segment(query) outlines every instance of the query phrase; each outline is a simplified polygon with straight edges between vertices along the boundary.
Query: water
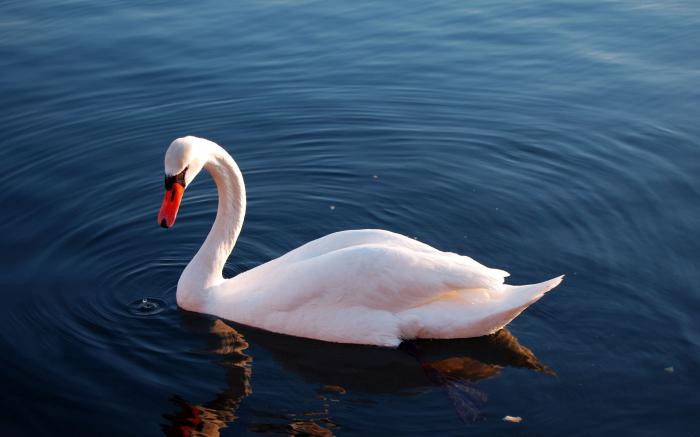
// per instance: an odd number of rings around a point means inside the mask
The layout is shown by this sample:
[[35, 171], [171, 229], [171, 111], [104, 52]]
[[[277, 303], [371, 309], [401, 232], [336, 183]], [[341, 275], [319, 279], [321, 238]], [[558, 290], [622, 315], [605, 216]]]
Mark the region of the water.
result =
[[[700, 9], [695, 1], [372, 2], [222, 2], [5, 1], [0, 4], [0, 133], [0, 229], [1, 411], [3, 435], [177, 435], [195, 429], [204, 434], [421, 435], [693, 435], [699, 428], [697, 388], [700, 384], [700, 299], [697, 292], [700, 215], [700, 44]], [[180, 273], [203, 240], [216, 212], [216, 194], [211, 178], [202, 175], [187, 191], [176, 227], [166, 232], [155, 223], [162, 195], [162, 156], [171, 139], [188, 134], [212, 138], [233, 153], [246, 178], [249, 204], [244, 231], [225, 272], [233, 276], [331, 231], [354, 228], [383, 227], [511, 271], [513, 283], [535, 282], [566, 272], [567, 280], [493, 338], [422, 343], [398, 350], [326, 344], [271, 334], [176, 309], [175, 286]], [[140, 308], [143, 298], [153, 299], [158, 311]], [[501, 421], [505, 415], [523, 417], [519, 424]]]

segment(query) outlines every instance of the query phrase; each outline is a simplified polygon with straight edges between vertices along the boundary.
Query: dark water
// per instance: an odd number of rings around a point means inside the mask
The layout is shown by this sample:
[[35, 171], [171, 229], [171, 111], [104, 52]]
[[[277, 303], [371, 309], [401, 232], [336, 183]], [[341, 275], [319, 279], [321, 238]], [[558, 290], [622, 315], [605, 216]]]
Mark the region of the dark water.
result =
[[[341, 1], [150, 2], [4, 0], [0, 5], [0, 298], [0, 358], [2, 435], [176, 435], [194, 429], [206, 435], [274, 434], [351, 435], [692, 435], [700, 430], [700, 298], [698, 294], [700, 239], [700, 5], [695, 1], [345, 2]], [[336, 345], [278, 336], [176, 309], [175, 287], [179, 274], [205, 237], [216, 210], [216, 193], [210, 177], [200, 176], [187, 193], [176, 228], [164, 232], [155, 222], [162, 195], [163, 152], [171, 140], [188, 133], [218, 141], [234, 155], [246, 177], [249, 205], [242, 237], [225, 269], [228, 276], [237, 274], [329, 232], [351, 228], [382, 227], [510, 271], [514, 283], [530, 283], [566, 272], [567, 281], [495, 336], [474, 340], [418, 343], [402, 350]], [[144, 296], [164, 301], [159, 314], [141, 316], [136, 306]], [[505, 414], [524, 418], [519, 425], [502, 421]]]

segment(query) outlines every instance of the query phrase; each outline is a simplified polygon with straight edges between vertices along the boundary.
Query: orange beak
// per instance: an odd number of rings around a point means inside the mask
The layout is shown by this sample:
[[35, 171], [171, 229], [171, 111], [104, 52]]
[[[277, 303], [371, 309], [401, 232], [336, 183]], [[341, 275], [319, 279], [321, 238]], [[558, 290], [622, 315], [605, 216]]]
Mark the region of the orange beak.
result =
[[175, 221], [182, 198], [184, 191], [184, 187], [178, 183], [173, 183], [170, 189], [166, 189], [164, 198], [158, 217], [158, 222], [162, 228], [171, 228]]

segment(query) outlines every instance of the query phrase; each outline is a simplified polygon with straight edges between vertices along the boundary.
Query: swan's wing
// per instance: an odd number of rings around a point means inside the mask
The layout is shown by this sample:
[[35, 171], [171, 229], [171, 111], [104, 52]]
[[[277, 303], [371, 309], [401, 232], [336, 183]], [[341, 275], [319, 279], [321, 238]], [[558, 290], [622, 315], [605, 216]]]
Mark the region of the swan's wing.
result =
[[436, 253], [443, 253], [438, 250], [426, 244], [397, 233], [378, 229], [362, 229], [358, 230], [349, 230], [332, 233], [307, 243], [287, 253], [273, 261], [279, 261], [283, 263], [299, 261], [312, 258], [346, 248], [365, 245], [376, 245], [397, 247], [409, 249], [417, 252]]
[[344, 308], [359, 307], [396, 311], [414, 307], [438, 299], [443, 295], [457, 290], [478, 289], [497, 289], [502, 285], [507, 272], [488, 268], [468, 257], [437, 251], [418, 251], [408, 248], [389, 245], [365, 244], [347, 247], [295, 262], [278, 264], [274, 283], [267, 283], [275, 288], [275, 307], [288, 311], [295, 309], [300, 305], [317, 305], [321, 307]]
[[268, 277], [278, 275], [280, 271], [300, 262], [336, 252], [343, 249], [367, 245], [377, 245], [409, 249], [415, 252], [436, 253], [444, 253], [426, 244], [396, 233], [384, 230], [374, 229], [361, 229], [359, 230], [348, 230], [336, 232], [311, 241], [281, 256], [255, 268], [238, 275], [241, 280], [244, 276], [249, 282], [255, 280], [259, 281], [264, 280]]

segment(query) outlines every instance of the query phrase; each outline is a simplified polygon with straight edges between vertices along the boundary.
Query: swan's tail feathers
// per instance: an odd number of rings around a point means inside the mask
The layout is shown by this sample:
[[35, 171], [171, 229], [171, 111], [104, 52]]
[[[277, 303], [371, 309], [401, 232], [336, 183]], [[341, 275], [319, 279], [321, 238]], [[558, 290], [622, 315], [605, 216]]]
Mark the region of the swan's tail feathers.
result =
[[481, 322], [481, 331], [492, 333], [505, 326], [529, 306], [538, 300], [548, 291], [560, 284], [563, 279], [563, 275], [540, 283], [516, 286], [505, 284], [503, 286], [503, 294], [497, 305], [497, 310]]
[[516, 286], [504, 284], [504, 291], [509, 295], [508, 300], [515, 306], [530, 304], [542, 297], [547, 292], [559, 285], [565, 276], [563, 275], [557, 277], [540, 283]]

